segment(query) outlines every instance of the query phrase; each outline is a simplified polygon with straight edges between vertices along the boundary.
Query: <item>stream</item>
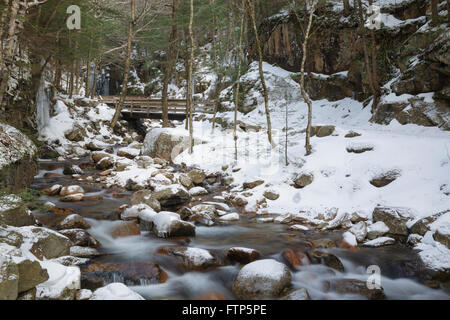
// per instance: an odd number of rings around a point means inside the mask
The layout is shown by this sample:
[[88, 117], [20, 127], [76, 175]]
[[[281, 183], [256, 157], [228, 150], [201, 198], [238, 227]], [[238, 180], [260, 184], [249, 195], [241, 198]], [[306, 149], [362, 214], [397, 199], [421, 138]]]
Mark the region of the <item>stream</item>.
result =
[[[191, 238], [161, 239], [149, 232], [142, 232], [141, 235], [113, 239], [110, 231], [117, 225], [119, 217], [118, 207], [130, 203], [131, 192], [118, 188], [104, 189], [102, 185], [93, 181], [87, 181], [84, 176], [94, 176], [98, 172], [89, 162], [88, 157], [77, 160], [68, 160], [64, 162], [39, 160], [39, 174], [35, 178], [31, 188], [41, 190], [55, 184], [68, 185], [78, 184], [86, 190], [84, 202], [60, 202], [58, 197], [41, 196], [42, 203], [50, 201], [60, 208], [68, 209], [66, 213], [79, 213], [93, 226], [87, 231], [103, 245], [99, 250], [103, 255], [91, 259], [90, 263], [151, 261], [158, 264], [168, 274], [168, 279], [165, 283], [151, 284], [142, 281], [141, 285], [129, 286], [147, 299], [193, 299], [209, 292], [216, 292], [228, 299], [236, 299], [230, 289], [240, 269], [239, 265], [228, 265], [201, 272], [185, 272], [176, 265], [174, 260], [154, 253], [159, 247], [175, 244], [207, 249], [214, 253], [220, 253], [232, 247], [244, 247], [259, 250], [262, 259], [271, 258], [284, 262], [280, 252], [287, 248], [303, 249], [309, 241], [322, 238], [338, 240], [342, 232], [289, 231], [286, 225], [271, 223], [256, 223], [254, 215], [241, 214], [239, 221], [210, 227], [196, 226], [196, 236]], [[381, 270], [381, 284], [388, 299], [450, 299], [450, 290], [432, 289], [423, 284], [419, 257], [415, 251], [408, 247], [399, 244], [380, 248], [369, 248], [359, 247], [354, 251], [336, 248], [326, 250], [339, 257], [345, 268], [344, 274], [320, 264], [304, 266], [298, 271], [292, 270], [292, 288], [306, 288], [312, 299], [364, 299], [363, 296], [339, 293], [328, 290], [324, 284], [327, 280], [347, 278], [365, 281], [368, 279], [367, 266], [378, 265]], [[51, 228], [66, 216], [36, 209], [34, 213], [39, 222]], [[80, 180], [69, 175], [62, 175], [63, 169], [66, 164], [77, 164], [85, 171]], [[200, 200], [220, 202], [216, 196], [222, 191], [219, 186], [216, 191], [205, 196]]]

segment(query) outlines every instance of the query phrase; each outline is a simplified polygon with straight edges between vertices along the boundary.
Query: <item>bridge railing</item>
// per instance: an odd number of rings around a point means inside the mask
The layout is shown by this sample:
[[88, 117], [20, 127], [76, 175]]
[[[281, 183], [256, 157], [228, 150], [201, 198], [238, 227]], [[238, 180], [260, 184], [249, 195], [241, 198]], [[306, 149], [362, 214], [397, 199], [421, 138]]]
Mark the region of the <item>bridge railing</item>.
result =
[[[162, 99], [152, 99], [144, 97], [133, 96], [129, 96], [125, 99], [123, 107], [123, 111], [127, 111], [131, 113], [148, 113], [146, 114], [155, 113], [162, 113]], [[168, 99], [168, 109], [169, 113], [186, 113], [187, 101], [182, 99]], [[194, 113], [214, 113], [215, 101], [194, 101]], [[99, 98], [99, 101], [111, 105], [115, 105], [119, 103], [120, 97], [114, 96], [104, 96]]]

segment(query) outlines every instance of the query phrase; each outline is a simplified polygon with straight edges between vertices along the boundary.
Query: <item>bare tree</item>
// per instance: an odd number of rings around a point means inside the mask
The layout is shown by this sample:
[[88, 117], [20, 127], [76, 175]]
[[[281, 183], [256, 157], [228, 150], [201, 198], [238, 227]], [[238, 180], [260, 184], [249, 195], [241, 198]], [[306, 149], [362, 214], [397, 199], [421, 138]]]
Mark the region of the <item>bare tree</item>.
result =
[[164, 75], [162, 93], [162, 113], [163, 127], [169, 127], [168, 108], [168, 87], [170, 79], [172, 75], [173, 68], [175, 56], [175, 51], [177, 35], [177, 18], [178, 4], [178, 0], [173, 0], [172, 5], [172, 30], [170, 35], [169, 44], [169, 48], [167, 56], [167, 62]]
[[189, 110], [189, 118], [186, 120], [189, 121], [189, 153], [192, 154], [193, 152], [194, 139], [193, 138], [193, 114], [194, 110], [193, 97], [193, 71], [194, 49], [194, 37], [193, 33], [194, 11], [194, 0], [190, 0], [190, 11], [189, 28], [190, 48], [190, 52], [188, 72], [188, 86], [187, 91], [188, 89], [187, 109]]
[[439, 17], [438, 10], [439, 0], [431, 0], [431, 4], [432, 18], [432, 24], [434, 25], [438, 25], [439, 23]]
[[304, 82], [305, 65], [307, 54], [307, 45], [310, 34], [314, 11], [316, 4], [316, 0], [310, 0], [310, 10], [307, 28], [306, 29], [302, 46], [302, 58], [300, 74], [300, 79], [301, 93], [304, 100], [308, 106], [308, 115], [307, 126], [306, 130], [305, 143], [306, 155], [310, 155], [312, 151], [310, 141], [312, 122], [312, 102], [309, 97], [305, 89]]
[[268, 140], [271, 145], [273, 145], [271, 125], [268, 94], [267, 86], [266, 85], [263, 70], [263, 55], [260, 41], [256, 23], [255, 13], [254, 0], [247, 0], [250, 15], [252, 22], [253, 28], [259, 59], [259, 71], [261, 83], [263, 90], [265, 109], [267, 124], [267, 130]]
[[240, 32], [238, 48], [237, 57], [238, 55], [238, 69], [236, 85], [235, 98], [234, 122], [234, 126], [233, 133], [235, 144], [235, 160], [237, 160], [237, 139], [238, 141], [237, 132], [237, 115], [239, 102], [240, 80], [241, 75], [242, 57], [242, 45], [244, 25], [245, 9], [245, 0], [242, 0], [241, 8], [242, 12], [240, 26]]
[[[13, 0], [9, 2], [9, 6], [7, 0], [5, 0], [4, 3], [6, 7], [3, 10], [7, 10], [7, 14], [9, 17], [7, 28], [6, 39], [0, 39], [5, 41], [4, 46], [2, 41], [0, 45], [5, 47], [2, 50], [1, 66], [2, 68], [2, 78], [0, 84], [0, 106], [2, 106], [4, 96], [8, 82], [9, 76], [8, 65], [12, 64], [14, 59], [15, 45], [16, 22], [17, 16], [19, 9], [19, 0]], [[3, 22], [6, 20], [5, 11], [2, 14]], [[1, 27], [3, 28], [3, 23], [2, 23]]]
[[136, 11], [135, 0], [130, 0], [130, 17], [128, 35], [126, 51], [124, 71], [124, 76], [122, 85], [122, 89], [121, 96], [111, 123], [111, 127], [114, 128], [116, 125], [120, 115], [126, 97], [127, 91], [128, 79], [128, 75], [130, 70], [130, 66], [132, 46], [134, 34], [134, 29], [136, 16]]

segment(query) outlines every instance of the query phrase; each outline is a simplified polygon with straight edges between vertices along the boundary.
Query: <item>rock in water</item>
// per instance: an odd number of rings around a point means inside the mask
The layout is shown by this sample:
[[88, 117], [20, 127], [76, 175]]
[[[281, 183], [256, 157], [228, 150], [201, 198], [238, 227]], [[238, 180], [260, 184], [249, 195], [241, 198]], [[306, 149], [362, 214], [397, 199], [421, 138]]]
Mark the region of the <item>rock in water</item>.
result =
[[373, 221], [382, 221], [386, 224], [389, 229], [389, 232], [396, 235], [408, 236], [408, 229], [406, 225], [407, 221], [412, 219], [412, 215], [409, 208], [398, 207], [377, 206], [373, 212]]
[[284, 290], [290, 286], [291, 280], [291, 274], [286, 265], [283, 264], [272, 259], [265, 259], [252, 262], [244, 266], [240, 271], [233, 285], [232, 290], [235, 295], [240, 299], [258, 299], [276, 297], [280, 296]]
[[155, 191], [152, 196], [155, 199], [159, 201], [162, 207], [170, 207], [182, 205], [189, 202], [192, 199], [189, 193], [182, 185], [172, 184], [174, 185], [164, 186], [158, 187]]

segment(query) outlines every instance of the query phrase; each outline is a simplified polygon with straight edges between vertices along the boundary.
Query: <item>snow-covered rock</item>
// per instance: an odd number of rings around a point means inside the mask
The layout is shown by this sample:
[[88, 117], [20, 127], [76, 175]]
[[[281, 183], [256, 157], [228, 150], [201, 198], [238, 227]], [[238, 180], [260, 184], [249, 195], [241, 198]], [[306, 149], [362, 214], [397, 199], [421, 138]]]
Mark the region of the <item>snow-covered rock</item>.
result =
[[369, 247], [377, 247], [394, 244], [395, 243], [395, 239], [388, 237], [380, 237], [373, 240], [370, 240], [364, 243], [363, 245]]
[[238, 213], [229, 213], [220, 217], [219, 220], [224, 222], [235, 221], [239, 220], [240, 218]]
[[189, 190], [189, 194], [192, 196], [196, 196], [207, 195], [208, 193], [208, 192], [205, 188], [198, 186], [196, 187], [194, 187]]
[[127, 286], [121, 283], [112, 283], [108, 285], [98, 289], [94, 291], [94, 292], [89, 300], [146, 300], [142, 296], [128, 288]]
[[233, 293], [240, 299], [252, 299], [271, 298], [279, 296], [290, 284], [291, 280], [291, 274], [286, 265], [272, 259], [265, 259], [263, 260], [258, 260], [245, 265], [240, 271], [233, 285]]
[[77, 291], [81, 286], [81, 275], [79, 267], [67, 267], [55, 262], [49, 261], [42, 261], [41, 264], [47, 271], [49, 275], [49, 279], [45, 282], [40, 284], [36, 287], [36, 300], [74, 300]]
[[385, 234], [389, 232], [389, 229], [385, 223], [381, 221], [379, 221], [377, 222], [372, 224], [367, 227], [367, 237], [372, 240], [378, 237], [384, 236]]

